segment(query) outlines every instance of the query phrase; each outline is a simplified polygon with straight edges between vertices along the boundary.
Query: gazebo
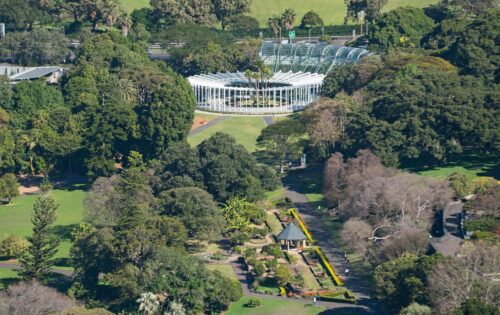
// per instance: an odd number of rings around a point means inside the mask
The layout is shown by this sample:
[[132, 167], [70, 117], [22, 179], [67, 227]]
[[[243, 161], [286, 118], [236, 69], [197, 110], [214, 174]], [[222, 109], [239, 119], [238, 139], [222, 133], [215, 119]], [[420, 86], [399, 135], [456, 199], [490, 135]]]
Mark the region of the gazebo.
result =
[[286, 228], [277, 235], [277, 239], [282, 245], [286, 244], [287, 252], [290, 248], [290, 246], [294, 246], [297, 249], [301, 249], [305, 247], [307, 238], [303, 232], [294, 224], [290, 222]]

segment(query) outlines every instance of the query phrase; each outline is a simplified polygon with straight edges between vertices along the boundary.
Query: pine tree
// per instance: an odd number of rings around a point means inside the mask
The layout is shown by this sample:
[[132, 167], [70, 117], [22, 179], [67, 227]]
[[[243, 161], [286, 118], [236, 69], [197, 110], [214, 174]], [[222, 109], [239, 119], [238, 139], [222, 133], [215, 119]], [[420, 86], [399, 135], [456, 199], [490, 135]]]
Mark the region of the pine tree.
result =
[[44, 193], [35, 200], [31, 221], [33, 225], [33, 234], [26, 239], [30, 242], [30, 245], [20, 261], [21, 268], [18, 273], [25, 280], [33, 280], [31, 279], [43, 280], [48, 274], [54, 261], [52, 258], [56, 253], [60, 241], [51, 234], [52, 225], [56, 219], [56, 211], [58, 206], [52, 197], [48, 194]]

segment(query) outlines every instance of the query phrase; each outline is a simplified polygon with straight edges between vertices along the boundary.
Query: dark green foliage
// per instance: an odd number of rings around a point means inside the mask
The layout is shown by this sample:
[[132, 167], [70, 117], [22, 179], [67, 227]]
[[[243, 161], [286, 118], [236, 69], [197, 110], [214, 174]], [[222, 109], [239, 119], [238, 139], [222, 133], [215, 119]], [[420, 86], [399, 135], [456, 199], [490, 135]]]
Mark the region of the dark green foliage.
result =
[[236, 15], [227, 19], [227, 28], [230, 30], [243, 33], [245, 32], [249, 33], [251, 32], [259, 29], [259, 24], [258, 20], [253, 17], [245, 15]]
[[29, 127], [29, 123], [35, 116], [38, 111], [52, 108], [63, 105], [63, 98], [61, 92], [56, 87], [50, 86], [44, 83], [43, 80], [27, 82], [28, 81], [17, 83], [14, 89], [13, 103], [11, 108], [7, 108], [12, 118], [12, 125], [16, 128], [24, 129]]
[[236, 301], [242, 296], [241, 287], [238, 283], [234, 283], [230, 280], [221, 276], [219, 272], [211, 272], [207, 270], [204, 264], [195, 257], [186, 255], [174, 250], [160, 251], [147, 263], [141, 278], [141, 284], [145, 292], [168, 292], [169, 298], [183, 304], [189, 312], [189, 314], [195, 314], [203, 311], [212, 312], [219, 312], [227, 309], [229, 303]]
[[343, 0], [346, 4], [347, 8], [347, 13], [345, 19], [345, 24], [349, 21], [358, 21], [358, 12], [364, 11], [366, 15], [364, 20], [373, 21], [377, 17], [378, 17], [381, 12], [382, 8], [387, 4], [388, 0]]
[[[439, 160], [454, 152], [461, 152], [463, 146], [482, 148], [495, 148], [498, 134], [494, 117], [496, 109], [490, 108], [488, 92], [481, 82], [471, 77], [461, 77], [453, 73], [446, 73], [430, 70], [422, 71], [412, 66], [408, 66], [399, 72], [399, 78], [374, 80], [368, 87], [375, 97], [370, 109], [356, 113], [352, 124], [348, 125], [348, 133], [358, 147], [369, 146], [388, 164], [393, 164], [400, 158], [416, 158], [427, 155]], [[365, 135], [360, 139], [361, 132]]]
[[494, 305], [490, 304], [487, 304], [482, 301], [478, 299], [472, 298], [474, 299], [469, 299], [464, 302], [461, 307], [453, 311], [452, 315], [500, 315], [500, 309]]
[[350, 63], [344, 63], [346, 64], [336, 66], [328, 73], [323, 82], [321, 93], [325, 96], [333, 98], [338, 93], [342, 91], [352, 91], [353, 84], [356, 78], [355, 70], [357, 65]]
[[48, 11], [44, 6], [45, 2], [41, 2], [33, 0], [0, 0], [0, 17], [0, 21], [20, 30], [31, 30], [34, 24], [38, 22], [48, 22], [51, 18]]
[[457, 19], [448, 19], [442, 20], [436, 28], [430, 33], [425, 36], [422, 40], [422, 46], [427, 49], [432, 49], [441, 52], [445, 51], [460, 37], [470, 23], [469, 19], [459, 18]]
[[0, 53], [10, 54], [11, 58], [11, 62], [17, 64], [25, 66], [32, 66], [55, 65], [63, 63], [69, 55], [68, 39], [59, 30], [49, 31], [45, 29], [37, 29], [27, 32], [6, 33], [6, 35], [0, 42]]
[[[246, 197], [250, 201], [256, 201], [263, 197], [263, 191], [260, 179], [256, 177], [256, 171], [257, 163], [254, 157], [249, 153], [245, 149], [242, 145], [236, 143], [234, 139], [227, 134], [217, 133], [201, 143], [198, 147], [198, 151], [201, 164], [201, 172], [203, 173], [205, 185], [208, 192], [212, 194], [217, 201], [226, 201], [229, 197], [238, 195]], [[271, 171], [267, 176], [273, 176]]]
[[187, 187], [185, 188], [178, 188], [162, 192], [159, 196], [159, 210], [162, 215], [173, 216], [179, 218], [186, 227], [190, 237], [195, 237], [201, 239], [214, 240], [219, 238], [224, 226], [224, 219], [221, 211], [213, 200], [212, 196], [202, 189], [193, 187]]
[[379, 300], [384, 306], [388, 310], [392, 313], [396, 312], [414, 302], [421, 304], [426, 304], [430, 303], [427, 288], [427, 277], [435, 264], [442, 258], [439, 254], [432, 256], [423, 256], [418, 258], [414, 256], [405, 256], [389, 261], [377, 266], [373, 275], [373, 290], [375, 298]]
[[8, 174], [1, 175], [0, 178], [0, 198], [3, 199], [7, 199], [9, 204], [13, 198], [19, 195], [19, 186], [16, 179], [15, 175], [11, 173], [6, 173]]
[[280, 247], [278, 245], [272, 244], [274, 245], [267, 245], [262, 248], [262, 253], [268, 254], [269, 255], [277, 257], [275, 258], [280, 258], [284, 257], [284, 254]]
[[308, 11], [303, 17], [301, 21], [300, 27], [303, 28], [309, 29], [322, 26], [324, 25], [324, 23], [320, 16], [315, 12], [313, 11]]
[[445, 57], [454, 64], [461, 68], [461, 73], [482, 77], [491, 82], [500, 83], [500, 58], [498, 48], [498, 30], [500, 26], [500, 9], [492, 9], [481, 15], [466, 27], [462, 34], [459, 33], [458, 40], [450, 47], [449, 51], [445, 53]]
[[263, 130], [257, 140], [258, 145], [267, 150], [279, 160], [280, 167], [280, 171], [283, 172], [285, 163], [287, 158], [290, 159], [297, 158], [302, 152], [303, 146], [302, 148], [300, 138], [305, 132], [305, 127], [299, 120], [287, 119], [285, 120], [281, 120], [268, 126]]
[[138, 123], [141, 128], [141, 137], [139, 141], [143, 154], [148, 158], [154, 157], [163, 153], [172, 144], [176, 142], [180, 142], [186, 139], [194, 117], [194, 111], [196, 104], [191, 87], [186, 80], [179, 77], [174, 82], [165, 84], [158, 87], [146, 101], [138, 109]]
[[50, 195], [45, 194], [38, 197], [35, 201], [33, 208], [33, 214], [31, 220], [33, 227], [33, 233], [26, 238], [30, 243], [30, 245], [20, 260], [20, 266], [19, 275], [25, 280], [30, 280], [35, 279], [40, 281], [45, 280], [49, 273], [54, 262], [53, 258], [56, 253], [59, 242], [52, 234], [51, 228], [56, 219], [56, 211], [58, 206], [54, 200]]
[[416, 8], [407, 7], [403, 8], [398, 8], [382, 15], [380, 18], [376, 19], [374, 24], [371, 25], [369, 36], [370, 43], [370, 47], [385, 50], [401, 47], [418, 47], [423, 36], [432, 31], [435, 25], [432, 19], [426, 16], [423, 10]]

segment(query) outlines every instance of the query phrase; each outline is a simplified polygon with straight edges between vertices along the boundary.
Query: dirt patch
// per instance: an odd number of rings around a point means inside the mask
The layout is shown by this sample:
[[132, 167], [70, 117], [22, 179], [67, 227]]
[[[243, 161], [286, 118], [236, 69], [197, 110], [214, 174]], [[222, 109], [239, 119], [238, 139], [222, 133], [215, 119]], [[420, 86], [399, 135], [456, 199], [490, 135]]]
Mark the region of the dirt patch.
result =
[[191, 131], [195, 130], [204, 125], [208, 122], [208, 120], [204, 118], [195, 116], [193, 123], [191, 127]]
[[25, 195], [34, 194], [38, 192], [39, 191], [39, 187], [37, 186], [19, 186], [19, 191], [20, 195]]

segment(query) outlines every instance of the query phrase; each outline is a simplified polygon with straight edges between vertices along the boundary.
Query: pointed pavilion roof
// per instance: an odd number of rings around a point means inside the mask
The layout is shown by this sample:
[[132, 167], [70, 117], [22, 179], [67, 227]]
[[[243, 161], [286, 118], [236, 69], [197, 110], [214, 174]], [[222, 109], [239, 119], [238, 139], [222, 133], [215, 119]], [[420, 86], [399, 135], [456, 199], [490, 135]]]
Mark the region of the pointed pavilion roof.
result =
[[288, 240], [290, 241], [303, 240], [307, 238], [303, 232], [295, 225], [291, 222], [285, 229], [278, 234], [277, 239], [280, 240]]

